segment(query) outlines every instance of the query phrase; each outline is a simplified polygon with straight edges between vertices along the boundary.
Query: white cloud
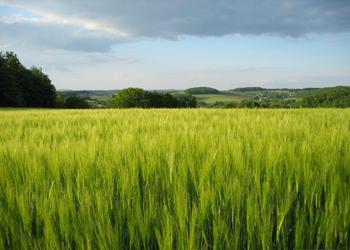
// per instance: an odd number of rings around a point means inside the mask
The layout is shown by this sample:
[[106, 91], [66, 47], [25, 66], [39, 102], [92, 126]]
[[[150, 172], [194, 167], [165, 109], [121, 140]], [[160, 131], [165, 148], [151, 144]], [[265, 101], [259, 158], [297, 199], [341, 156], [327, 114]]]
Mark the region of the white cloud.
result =
[[106, 32], [119, 37], [127, 37], [129, 36], [127, 32], [122, 31], [115, 28], [104, 25], [95, 21], [90, 20], [86, 20], [79, 18], [69, 18], [61, 16], [46, 12], [41, 13], [37, 13], [40, 17], [26, 17], [19, 14], [11, 15], [0, 17], [0, 23], [7, 24], [41, 24], [64, 25], [68, 26], [70, 25], [75, 26], [89, 30], [96, 31]]

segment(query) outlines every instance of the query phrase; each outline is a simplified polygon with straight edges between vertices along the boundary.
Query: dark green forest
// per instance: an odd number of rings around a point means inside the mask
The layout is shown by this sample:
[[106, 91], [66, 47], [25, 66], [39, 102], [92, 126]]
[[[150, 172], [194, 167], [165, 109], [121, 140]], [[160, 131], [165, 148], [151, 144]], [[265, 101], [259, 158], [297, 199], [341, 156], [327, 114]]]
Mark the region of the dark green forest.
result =
[[114, 97], [112, 103], [112, 107], [117, 108], [179, 108], [192, 108], [197, 107], [197, 103], [195, 98], [191, 94], [187, 94], [179, 96], [174, 96], [168, 93], [152, 92], [148, 91], [138, 88], [127, 88], [118, 92]]
[[190, 88], [185, 90], [184, 92], [192, 94], [220, 94], [220, 91], [214, 88], [206, 87], [193, 87], [195, 88]]
[[41, 69], [36, 67], [33, 67], [29, 69], [25, 68], [14, 53], [10, 52], [2, 53], [1, 51], [0, 56], [0, 107], [46, 107], [51, 108], [55, 107], [56, 101], [56, 90], [54, 86], [47, 75], [43, 73]]
[[339, 87], [331, 88], [326, 88], [319, 90], [315, 93], [313, 95], [307, 96], [303, 99], [302, 104], [302, 106], [309, 107], [342, 107], [340, 108], [350, 107], [350, 87], [346, 87], [340, 86]]

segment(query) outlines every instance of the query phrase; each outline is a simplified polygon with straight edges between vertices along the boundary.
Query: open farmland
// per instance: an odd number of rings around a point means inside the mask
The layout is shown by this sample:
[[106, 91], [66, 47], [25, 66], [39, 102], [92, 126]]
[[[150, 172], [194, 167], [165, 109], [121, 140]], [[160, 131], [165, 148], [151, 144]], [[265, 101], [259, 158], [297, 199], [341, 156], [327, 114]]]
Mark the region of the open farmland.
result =
[[194, 95], [199, 103], [204, 102], [202, 103], [209, 104], [213, 104], [217, 102], [221, 102], [225, 104], [228, 103], [232, 102], [236, 102], [238, 103], [246, 98], [243, 97], [230, 95], [224, 94], [197, 94], [199, 95]]
[[205, 249], [209, 248], [222, 249], [254, 249], [349, 248], [350, 242], [350, 109], [250, 110], [241, 109], [231, 110], [202, 109], [174, 110], [32, 110], [0, 110], [0, 249], [14, 248], [19, 249], [60, 249], [64, 248], [93, 249]]

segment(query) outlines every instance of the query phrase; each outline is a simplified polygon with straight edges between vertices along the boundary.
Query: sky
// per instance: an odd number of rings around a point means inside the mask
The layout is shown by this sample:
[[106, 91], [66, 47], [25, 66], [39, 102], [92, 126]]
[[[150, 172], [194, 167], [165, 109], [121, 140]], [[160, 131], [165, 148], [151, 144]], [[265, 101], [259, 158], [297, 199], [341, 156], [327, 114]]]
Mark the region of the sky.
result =
[[120, 89], [128, 87], [140, 87], [146, 89], [182, 89], [197, 86], [206, 86], [222, 89], [250, 86], [257, 86], [271, 88], [286, 88], [320, 87], [340, 85], [350, 86], [350, 0], [176, 0], [41, 0], [0, 0], [0, 51], [14, 51], [25, 66], [39, 66], [48, 75], [57, 89]]

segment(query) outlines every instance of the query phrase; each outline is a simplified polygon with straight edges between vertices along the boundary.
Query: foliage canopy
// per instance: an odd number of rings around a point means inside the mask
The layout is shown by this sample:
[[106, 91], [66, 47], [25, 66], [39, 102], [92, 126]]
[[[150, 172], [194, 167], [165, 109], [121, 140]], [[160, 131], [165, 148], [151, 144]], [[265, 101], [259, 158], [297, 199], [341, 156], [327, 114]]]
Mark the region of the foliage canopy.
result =
[[41, 68], [33, 67], [28, 69], [23, 66], [15, 54], [11, 52], [5, 52], [7, 53], [0, 52], [0, 107], [55, 107], [56, 90], [48, 76], [42, 72]]
[[146, 91], [142, 89], [138, 88], [127, 88], [118, 92], [113, 98], [112, 107], [119, 108], [183, 108], [196, 107], [197, 104], [195, 99], [192, 95], [188, 94], [182, 95], [176, 97], [168, 93], [162, 93]]

